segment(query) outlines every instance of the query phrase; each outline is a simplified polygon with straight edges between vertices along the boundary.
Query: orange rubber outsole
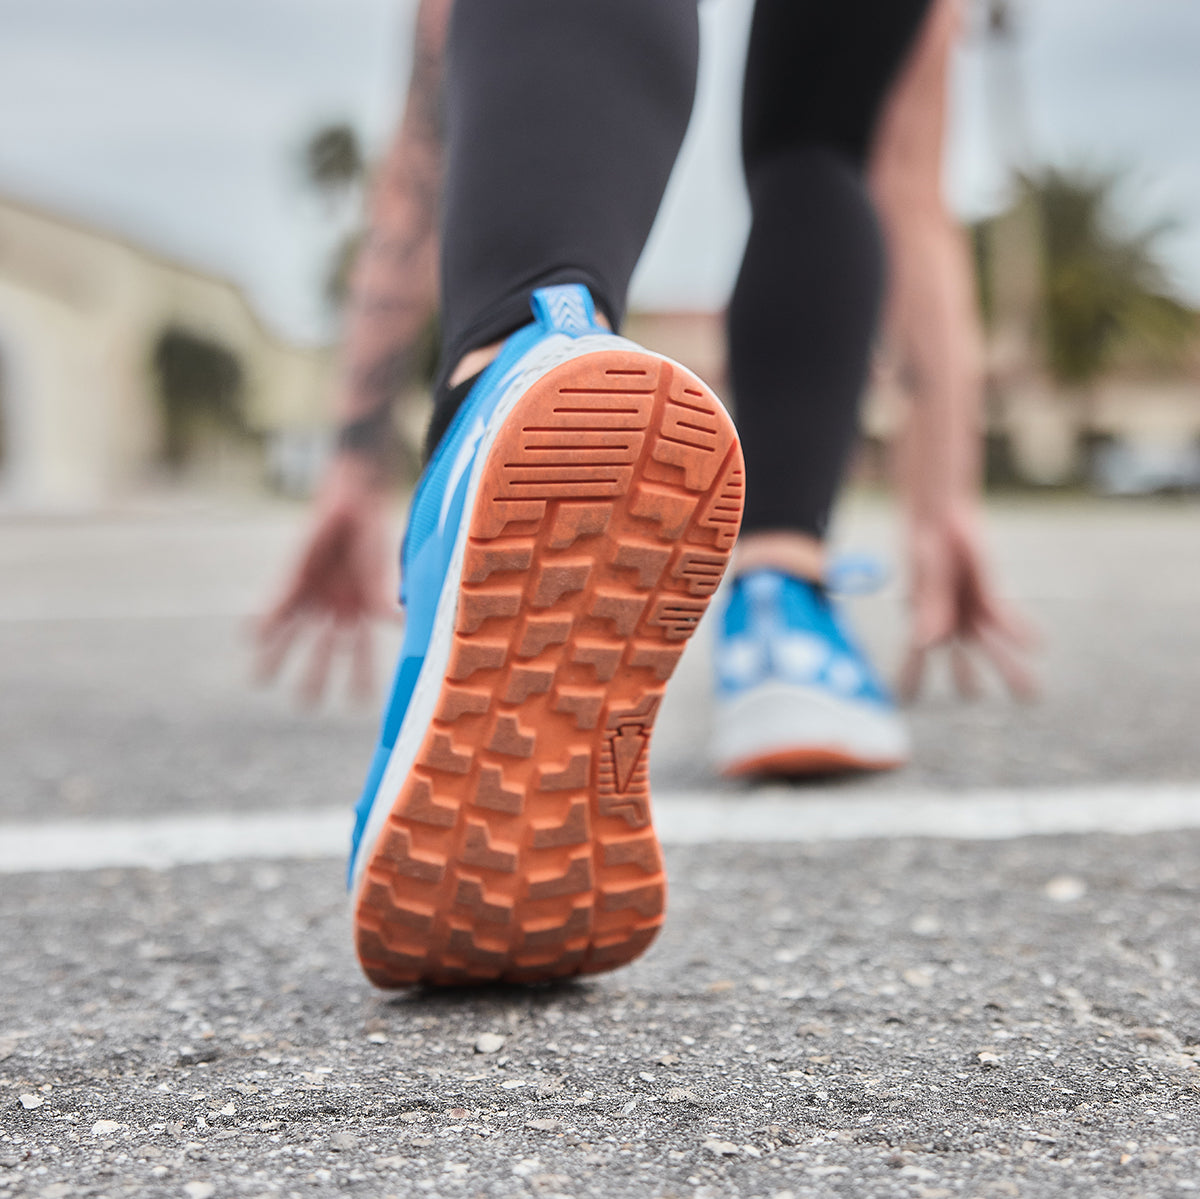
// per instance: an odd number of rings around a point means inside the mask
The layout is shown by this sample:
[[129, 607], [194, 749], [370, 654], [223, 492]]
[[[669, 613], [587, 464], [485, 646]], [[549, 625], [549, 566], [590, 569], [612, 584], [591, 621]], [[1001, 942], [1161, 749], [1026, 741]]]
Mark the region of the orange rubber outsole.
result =
[[819, 776], [843, 773], [882, 772], [901, 768], [907, 763], [905, 758], [865, 760], [843, 750], [833, 748], [808, 747], [775, 751], [740, 759], [722, 768], [721, 775], [731, 778], [772, 776], [781, 777]]
[[364, 971], [377, 986], [450, 985], [495, 980], [532, 982], [620, 967], [646, 950], [663, 920], [667, 884], [648, 799], [648, 741], [665, 685], [720, 580], [741, 523], [744, 466], [731, 420], [711, 392], [687, 370], [647, 352], [616, 348], [591, 353], [555, 367], [520, 398], [490, 449], [470, 518], [453, 641], [433, 720], [367, 862], [355, 909], [356, 947]]

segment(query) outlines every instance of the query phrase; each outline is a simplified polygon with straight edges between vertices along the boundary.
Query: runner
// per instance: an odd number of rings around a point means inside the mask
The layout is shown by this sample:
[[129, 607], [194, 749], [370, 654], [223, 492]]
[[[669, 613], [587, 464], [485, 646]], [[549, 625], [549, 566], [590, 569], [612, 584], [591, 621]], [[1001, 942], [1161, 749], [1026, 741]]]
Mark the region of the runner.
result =
[[[646, 767], [649, 734], [665, 680], [721, 576], [742, 507], [743, 483], [736, 437], [716, 397], [686, 370], [617, 337], [628, 285], [688, 120], [695, 77], [697, 22], [694, 0], [591, 2], [562, 8], [541, 0], [458, 0], [449, 47], [442, 374], [429, 441], [432, 456], [415, 499], [403, 556], [406, 641], [378, 752], [359, 807], [352, 872], [360, 957], [381, 986], [500, 977], [534, 979], [619, 965], [643, 950], [661, 922], [664, 879], [649, 816]], [[759, 0], [747, 67], [743, 141], [755, 220], [731, 311], [731, 360], [750, 472], [746, 538], [717, 656], [724, 690], [719, 752], [729, 771], [826, 766], [827, 730], [814, 745], [800, 699], [839, 702], [860, 726], [865, 710], [885, 734], [877, 765], [903, 757], [903, 734], [884, 691], [840, 623], [822, 587], [824, 530], [855, 424], [882, 287], [882, 251], [863, 176], [880, 106], [924, 14], [925, 0], [838, 6]], [[314, 594], [303, 570], [268, 630], [283, 642]], [[733, 736], [791, 702], [785, 742]], [[372, 441], [355, 419], [342, 439], [345, 455]]]

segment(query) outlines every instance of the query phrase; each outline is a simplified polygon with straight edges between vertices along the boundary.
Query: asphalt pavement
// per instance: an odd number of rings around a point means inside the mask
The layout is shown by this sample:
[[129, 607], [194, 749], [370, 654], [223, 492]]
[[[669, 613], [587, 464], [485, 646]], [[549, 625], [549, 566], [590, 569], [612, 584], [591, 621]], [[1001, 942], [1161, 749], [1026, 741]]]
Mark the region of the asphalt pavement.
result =
[[[0, 520], [0, 842], [45, 830], [49, 858], [0, 873], [0, 1196], [468, 1196], [839, 1197], [1186, 1196], [1200, 1187], [1200, 810], [1200, 506], [1021, 501], [997, 505], [990, 520], [1000, 576], [1043, 631], [1043, 701], [1022, 707], [998, 695], [961, 706], [941, 678], [912, 714], [916, 761], [897, 775], [764, 795], [711, 780], [702, 751], [709, 726], [705, 632], [685, 657], [655, 737], [652, 775], [678, 834], [667, 847], [672, 892], [666, 929], [644, 959], [619, 973], [552, 988], [382, 995], [360, 978], [350, 948], [339, 844], [321, 841], [280, 857], [231, 836], [182, 866], [84, 868], [68, 854], [68, 835], [238, 814], [268, 830], [317, 820], [355, 796], [374, 739], [376, 712], [339, 701], [318, 712], [298, 712], [287, 691], [249, 686], [245, 626], [291, 550], [302, 514], [288, 509], [198, 507], [88, 519]], [[903, 635], [900, 588], [854, 602], [855, 618], [881, 661], [895, 664]], [[887, 552], [893, 535], [879, 505], [856, 503], [840, 538], [849, 547]], [[1123, 833], [1119, 809], [1168, 811], [1154, 832]], [[766, 803], [789, 809], [776, 843], [761, 834]], [[383, 670], [397, 640], [392, 629], [378, 648]], [[1070, 807], [1069, 824], [1035, 817]]]

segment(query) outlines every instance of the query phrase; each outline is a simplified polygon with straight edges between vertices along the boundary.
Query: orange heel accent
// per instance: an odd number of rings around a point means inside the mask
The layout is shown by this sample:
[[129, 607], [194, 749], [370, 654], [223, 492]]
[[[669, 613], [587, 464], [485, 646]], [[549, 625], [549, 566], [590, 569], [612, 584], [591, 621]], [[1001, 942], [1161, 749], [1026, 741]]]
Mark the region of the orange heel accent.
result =
[[493, 980], [533, 981], [616, 968], [646, 949], [662, 923], [667, 882], [651, 816], [648, 777], [649, 739], [666, 681], [721, 578], [741, 522], [744, 465], [731, 420], [711, 392], [686, 370], [646, 352], [615, 348], [588, 354], [553, 369], [520, 398], [490, 450], [473, 510], [448, 669], [430, 726], [368, 861], [356, 908], [356, 948], [367, 975], [380, 987]]
[[861, 772], [884, 772], [901, 768], [907, 763], [905, 758], [875, 759], [863, 759], [836, 747], [807, 747], [794, 749], [783, 749], [740, 759], [725, 766], [720, 773], [729, 778], [777, 777], [792, 778]]

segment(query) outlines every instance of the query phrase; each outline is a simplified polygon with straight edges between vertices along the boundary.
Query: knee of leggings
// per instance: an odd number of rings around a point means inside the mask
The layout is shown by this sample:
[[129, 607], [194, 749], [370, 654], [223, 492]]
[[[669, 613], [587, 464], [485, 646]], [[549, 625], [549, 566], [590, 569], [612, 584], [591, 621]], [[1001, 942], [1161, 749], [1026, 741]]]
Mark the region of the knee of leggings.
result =
[[863, 168], [850, 154], [828, 146], [807, 144], [778, 150], [758, 160], [747, 168], [747, 186], [752, 208], [756, 217], [770, 209], [791, 209], [790, 220], [811, 219], [832, 207], [840, 209], [843, 218], [861, 210], [873, 220], [874, 210]]

